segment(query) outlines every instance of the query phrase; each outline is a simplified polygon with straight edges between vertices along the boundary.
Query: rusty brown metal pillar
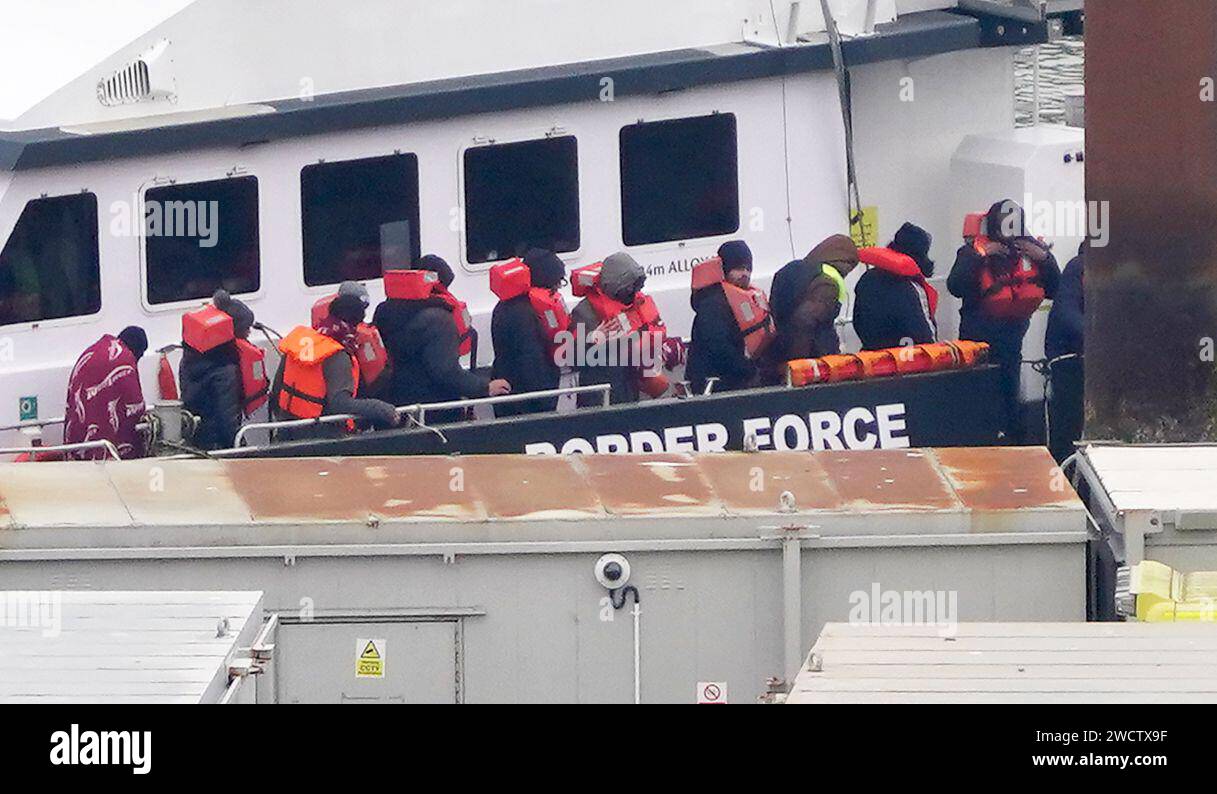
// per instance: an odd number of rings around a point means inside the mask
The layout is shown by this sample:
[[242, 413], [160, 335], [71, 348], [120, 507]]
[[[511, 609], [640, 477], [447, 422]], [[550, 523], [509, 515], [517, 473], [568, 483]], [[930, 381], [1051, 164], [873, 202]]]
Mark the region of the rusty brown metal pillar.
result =
[[1109, 245], [1091, 250], [1086, 262], [1086, 438], [1132, 441], [1217, 441], [1217, 371], [1209, 353], [1217, 334], [1217, 102], [1212, 100], [1217, 71], [1217, 3], [1213, 0], [1086, 0], [1086, 172], [1088, 201], [1110, 201]]

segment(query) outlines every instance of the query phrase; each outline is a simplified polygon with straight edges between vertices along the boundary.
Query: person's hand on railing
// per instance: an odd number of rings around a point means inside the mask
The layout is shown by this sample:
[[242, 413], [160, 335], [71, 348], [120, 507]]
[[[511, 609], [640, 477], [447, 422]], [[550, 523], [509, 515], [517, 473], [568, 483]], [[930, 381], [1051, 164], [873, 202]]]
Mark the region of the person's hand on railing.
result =
[[489, 396], [493, 397], [506, 395], [511, 393], [511, 385], [506, 379], [496, 379], [489, 382]]

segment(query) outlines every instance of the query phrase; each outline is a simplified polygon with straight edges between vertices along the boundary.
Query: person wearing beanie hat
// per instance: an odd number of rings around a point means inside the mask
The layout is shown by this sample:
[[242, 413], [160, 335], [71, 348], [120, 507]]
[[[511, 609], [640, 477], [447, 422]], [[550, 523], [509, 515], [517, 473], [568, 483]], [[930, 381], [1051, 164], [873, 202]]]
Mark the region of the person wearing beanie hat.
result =
[[904, 223], [886, 248], [864, 249], [860, 254], [864, 263], [870, 266], [856, 284], [853, 323], [864, 350], [876, 350], [936, 342], [937, 330], [935, 316], [939, 294], [926, 280], [934, 271], [934, 263], [929, 257], [932, 239], [927, 231], [911, 223]]
[[431, 271], [437, 273], [441, 284], [446, 288], [450, 287], [454, 280], [454, 272], [448, 263], [442, 258], [434, 254], [428, 254], [421, 257], [415, 264], [414, 269]]
[[[372, 321], [380, 333], [391, 362], [383, 397], [395, 406], [452, 401], [460, 399], [502, 395], [511, 392], [511, 384], [501, 379], [490, 380], [461, 367], [460, 343], [451, 303], [440, 296], [433, 294], [423, 299], [387, 299], [376, 308]], [[453, 271], [441, 257], [428, 253], [413, 264], [414, 270], [427, 270], [437, 273], [445, 288], [453, 282]], [[461, 410], [428, 412], [428, 422], [439, 424], [460, 420]]]
[[1048, 247], [1037, 240], [1026, 236], [1022, 208], [1011, 199], [994, 202], [986, 214], [984, 235], [959, 249], [947, 282], [948, 291], [962, 300], [959, 335], [961, 339], [989, 343], [990, 358], [1001, 367], [1003, 400], [1006, 414], [1006, 437], [1012, 443], [1021, 443], [1023, 424], [1018, 396], [1021, 376], [1023, 342], [1030, 325], [1030, 317], [1039, 304], [998, 307], [999, 299], [1013, 298], [1015, 276], [1030, 276], [1026, 283], [1038, 286], [1047, 300], [1055, 297], [1061, 274], [1058, 264]]
[[[714, 377], [718, 379], [712, 390], [717, 393], [745, 388], [751, 385], [756, 375], [756, 363], [746, 356], [744, 336], [720, 282], [691, 291], [690, 302], [694, 313], [685, 377], [694, 393], [702, 393], [709, 378]], [[723, 243], [716, 254], [722, 262], [723, 278], [728, 282], [742, 289], [750, 287], [753, 264], [752, 252], [744, 240], [734, 240]]]
[[[146, 332], [137, 325], [124, 328], [117, 336], [105, 335], [82, 353], [72, 370], [69, 379], [65, 412], [64, 443], [69, 444], [103, 440], [111, 441], [122, 459], [140, 458], [147, 454], [145, 440], [137, 425], [143, 421], [146, 409], [138, 371], [138, 362], [149, 346]], [[67, 458], [79, 460], [98, 460], [107, 457], [105, 449], [91, 449], [70, 453]]]
[[[516, 393], [550, 390], [560, 387], [561, 370], [550, 351], [542, 324], [544, 320], [533, 307], [530, 291], [525, 292], [497, 303], [492, 314], [491, 327], [494, 352], [492, 377], [509, 381]], [[529, 270], [529, 282], [534, 290], [544, 290], [553, 296], [566, 280], [565, 263], [553, 252], [543, 249], [530, 249], [522, 259]], [[556, 411], [557, 398], [550, 398], [494, 407], [496, 417]]]
[[255, 316], [252, 310], [243, 302], [230, 296], [228, 292], [222, 289], [216, 291], [213, 296], [212, 302], [214, 306], [229, 315], [233, 319], [234, 333], [238, 339], [247, 339], [255, 322]]
[[221, 289], [213, 294], [212, 305], [232, 318], [235, 339], [201, 353], [184, 342], [179, 374], [183, 407], [199, 419], [193, 441], [196, 447], [205, 450], [230, 448], [244, 420], [243, 393], [240, 359], [236, 339], [247, 339], [255, 322], [255, 315], [248, 305]]

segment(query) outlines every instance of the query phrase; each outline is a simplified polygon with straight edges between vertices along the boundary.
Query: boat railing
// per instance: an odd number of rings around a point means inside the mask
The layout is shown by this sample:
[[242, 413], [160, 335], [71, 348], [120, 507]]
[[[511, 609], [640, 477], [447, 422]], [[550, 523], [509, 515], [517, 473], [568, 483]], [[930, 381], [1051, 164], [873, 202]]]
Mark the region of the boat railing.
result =
[[[496, 406], [564, 396], [600, 393], [603, 408], [610, 404], [611, 384], [594, 384], [515, 394], [432, 403], [423, 403], [397, 407], [396, 412], [400, 418], [410, 417], [419, 426], [426, 427], [426, 416], [428, 412], [485, 406]], [[249, 433], [260, 431], [273, 431], [325, 425], [341, 424], [361, 418], [350, 414], [336, 414], [310, 419], [270, 421], [246, 424], [241, 427], [234, 440], [234, 448], [246, 447]]]
[[18, 455], [27, 454], [34, 455], [53, 454], [102, 449], [115, 460], [121, 460], [121, 457], [115, 445], [109, 440], [102, 439], [90, 441], [49, 446], [40, 446], [5, 448], [0, 448], [0, 455]]
[[30, 429], [40, 429], [52, 426], [64, 424], [66, 420], [64, 416], [40, 420], [30, 420], [19, 422], [15, 424], [0, 426], [0, 432], [19, 431]]

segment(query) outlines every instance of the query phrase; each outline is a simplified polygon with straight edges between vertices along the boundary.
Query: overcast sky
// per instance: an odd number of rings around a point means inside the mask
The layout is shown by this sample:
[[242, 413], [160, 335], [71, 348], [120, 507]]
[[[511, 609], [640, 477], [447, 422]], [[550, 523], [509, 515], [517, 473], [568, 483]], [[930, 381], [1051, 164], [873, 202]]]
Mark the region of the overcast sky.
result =
[[118, 49], [134, 40], [150, 28], [189, 5], [194, 0], [0, 0], [0, 75], [0, 120], [14, 119], [61, 86], [82, 74]]

